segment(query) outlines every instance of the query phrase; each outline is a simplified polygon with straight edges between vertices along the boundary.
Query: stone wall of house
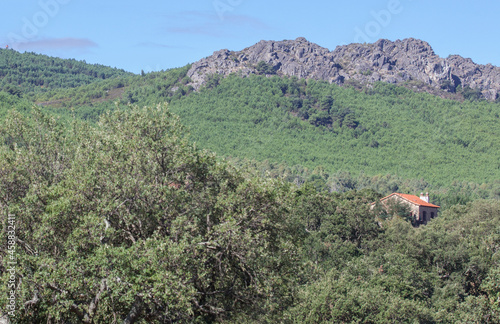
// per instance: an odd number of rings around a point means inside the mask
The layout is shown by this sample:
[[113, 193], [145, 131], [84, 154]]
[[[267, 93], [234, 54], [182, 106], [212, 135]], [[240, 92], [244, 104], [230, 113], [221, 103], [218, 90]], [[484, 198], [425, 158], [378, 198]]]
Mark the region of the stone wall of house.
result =
[[419, 210], [419, 214], [418, 220], [422, 221], [421, 222], [421, 223], [426, 224], [433, 218], [437, 217], [437, 208], [420, 206]]

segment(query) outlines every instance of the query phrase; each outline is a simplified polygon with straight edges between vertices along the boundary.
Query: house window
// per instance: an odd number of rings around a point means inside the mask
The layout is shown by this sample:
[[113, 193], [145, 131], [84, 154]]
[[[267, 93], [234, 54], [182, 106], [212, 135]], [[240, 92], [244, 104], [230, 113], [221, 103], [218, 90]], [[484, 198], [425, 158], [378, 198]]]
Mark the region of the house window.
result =
[[422, 220], [424, 223], [427, 222], [427, 215], [426, 211], [423, 211], [423, 219]]
[[434, 212], [431, 212], [431, 218], [432, 220], [435, 216]]

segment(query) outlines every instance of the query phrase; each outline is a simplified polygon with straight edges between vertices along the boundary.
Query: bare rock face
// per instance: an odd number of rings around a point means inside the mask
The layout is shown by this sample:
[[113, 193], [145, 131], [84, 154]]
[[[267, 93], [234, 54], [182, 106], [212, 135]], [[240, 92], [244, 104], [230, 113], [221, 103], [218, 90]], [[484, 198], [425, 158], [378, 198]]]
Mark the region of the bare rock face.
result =
[[261, 61], [273, 68], [277, 75], [322, 80], [341, 85], [350, 79], [365, 83], [380, 81], [398, 84], [413, 80], [422, 82], [438, 89], [442, 87], [452, 91], [459, 85], [480, 90], [486, 99], [495, 100], [500, 92], [500, 68], [490, 65], [478, 65], [471, 60], [455, 55], [445, 59], [436, 55], [429, 44], [421, 40], [411, 38], [393, 41], [382, 39], [372, 44], [352, 44], [338, 47], [332, 52], [301, 37], [294, 40], [274, 41], [262, 41], [240, 51], [221, 50], [193, 64], [188, 73], [194, 88], [198, 90], [212, 73], [226, 76], [233, 73], [243, 76], [259, 73], [258, 65]]

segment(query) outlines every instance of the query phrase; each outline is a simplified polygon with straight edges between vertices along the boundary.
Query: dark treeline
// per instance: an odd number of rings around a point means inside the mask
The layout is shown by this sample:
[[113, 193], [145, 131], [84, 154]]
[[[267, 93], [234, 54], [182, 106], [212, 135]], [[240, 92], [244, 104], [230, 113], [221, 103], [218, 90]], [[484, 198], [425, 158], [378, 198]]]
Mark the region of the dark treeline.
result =
[[0, 49], [0, 90], [20, 96], [24, 93], [35, 92], [41, 92], [56, 88], [73, 88], [92, 83], [98, 80], [103, 80], [132, 74], [120, 69], [112, 68], [97, 64], [88, 64], [83, 61], [79, 61], [72, 59], [62, 59], [34, 53], [20, 53], [14, 50]]

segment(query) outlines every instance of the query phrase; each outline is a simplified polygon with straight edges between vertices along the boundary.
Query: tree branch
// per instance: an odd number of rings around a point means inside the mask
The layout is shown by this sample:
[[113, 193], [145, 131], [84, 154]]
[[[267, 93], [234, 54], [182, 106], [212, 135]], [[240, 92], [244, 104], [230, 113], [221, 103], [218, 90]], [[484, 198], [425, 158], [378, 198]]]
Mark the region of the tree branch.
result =
[[142, 302], [140, 298], [140, 297], [137, 296], [133, 305], [132, 306], [130, 311], [126, 318], [124, 319], [123, 324], [133, 324], [138, 318], [142, 311]]
[[128, 234], [128, 237], [135, 245], [136, 241], [136, 240], [131, 232], [127, 230], [124, 230], [125, 233]]
[[86, 323], [92, 323], [92, 319], [94, 316], [100, 299], [101, 295], [107, 288], [107, 279], [102, 279], [99, 291], [92, 302], [90, 303], [88, 312], [89, 313], [85, 314], [84, 321]]
[[75, 313], [77, 317], [78, 317], [81, 322], [84, 322], [85, 315], [79, 308], [76, 304], [72, 304], [70, 307], [71, 312]]
[[25, 242], [17, 237], [16, 236], [16, 241], [29, 253], [32, 255], [37, 255], [38, 253], [33, 249]]
[[35, 291], [33, 299], [30, 300], [24, 303], [26, 304], [24, 304], [25, 308], [26, 308], [30, 306], [35, 306], [40, 300], [38, 296], [38, 292]]

